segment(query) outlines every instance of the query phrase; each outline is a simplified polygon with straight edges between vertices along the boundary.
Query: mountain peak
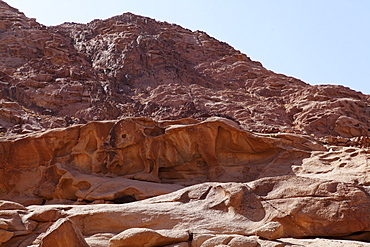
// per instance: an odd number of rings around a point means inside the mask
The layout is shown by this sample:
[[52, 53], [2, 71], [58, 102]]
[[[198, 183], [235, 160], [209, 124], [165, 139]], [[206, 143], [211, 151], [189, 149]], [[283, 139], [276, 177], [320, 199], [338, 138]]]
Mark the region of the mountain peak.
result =
[[363, 246], [365, 243], [346, 239], [368, 241], [370, 232], [369, 195], [370, 97], [342, 86], [323, 85], [312, 86], [297, 79], [270, 71], [229, 45], [200, 31], [191, 31], [180, 26], [128, 13], [103, 20], [95, 20], [87, 24], [67, 23], [46, 28], [0, 0], [0, 242], [1, 246], [255, 246]]
[[40, 27], [41, 25], [36, 22], [36, 19], [31, 18], [27, 18], [24, 14], [17, 9], [10, 6], [5, 2], [4, 1], [0, 1], [0, 33], [10, 29], [19, 28], [25, 28]]
[[[338, 86], [311, 86], [297, 79], [273, 72], [264, 68], [260, 62], [253, 61], [247, 56], [229, 45], [214, 38], [201, 31], [192, 31], [177, 25], [130, 13], [126, 13], [103, 20], [94, 20], [87, 24], [67, 23], [46, 28], [3, 2], [3, 26], [1, 60], [0, 68], [5, 82], [1, 94], [38, 114], [48, 113], [57, 119], [66, 117], [78, 119], [77, 121], [113, 119], [132, 116], [148, 116], [158, 119], [196, 118], [202, 120], [211, 116], [223, 116], [237, 121], [245, 129], [262, 132], [272, 132], [283, 131], [312, 134], [322, 137], [327, 135], [353, 137], [368, 133], [367, 122], [367, 108], [362, 105], [368, 103], [368, 99], [361, 94]], [[348, 99], [350, 109], [358, 109], [349, 113], [344, 109], [335, 106]], [[329, 114], [328, 105], [333, 113], [327, 122], [320, 120], [311, 121], [315, 117]], [[346, 121], [350, 124], [346, 128], [332, 127], [342, 123]], [[36, 130], [45, 128], [49, 123], [38, 123]], [[10, 27], [16, 23], [21, 23], [19, 27]], [[345, 114], [349, 119], [339, 118]], [[54, 97], [47, 95], [59, 95]]]

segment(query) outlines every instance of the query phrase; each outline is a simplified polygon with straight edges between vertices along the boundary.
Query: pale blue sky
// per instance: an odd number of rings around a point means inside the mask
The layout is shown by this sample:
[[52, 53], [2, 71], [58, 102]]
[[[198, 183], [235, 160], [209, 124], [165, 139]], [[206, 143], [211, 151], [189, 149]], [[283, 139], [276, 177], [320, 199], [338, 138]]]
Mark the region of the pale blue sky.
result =
[[260, 61], [267, 69], [301, 79], [309, 84], [333, 84], [344, 85], [370, 95], [370, 0], [229, 0], [225, 1], [217, 0], [188, 0], [184, 1], [164, 0], [67, 0], [60, 1], [40, 0], [4, 0], [9, 4], [19, 9], [29, 17], [34, 17], [39, 22], [46, 25], [54, 25], [69, 21], [73, 22], [86, 23], [94, 19], [103, 19], [126, 12], [147, 16], [157, 20], [175, 23], [192, 30], [201, 30], [218, 39], [226, 42], [246, 54], [254, 60]]

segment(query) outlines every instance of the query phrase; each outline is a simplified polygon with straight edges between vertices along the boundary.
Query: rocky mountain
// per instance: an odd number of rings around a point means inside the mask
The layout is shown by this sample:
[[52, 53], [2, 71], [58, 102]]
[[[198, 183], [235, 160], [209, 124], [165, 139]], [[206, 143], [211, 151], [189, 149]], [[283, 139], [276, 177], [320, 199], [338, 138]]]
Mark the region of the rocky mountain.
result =
[[324, 85], [312, 86], [297, 79], [270, 71], [246, 55], [200, 31], [192, 31], [179, 26], [128, 13], [105, 20], [95, 20], [87, 24], [69, 23], [48, 27], [41, 24], [0, 0], [0, 245], [7, 246], [173, 246], [184, 247], [231, 246], [370, 246], [370, 186], [369, 167], [370, 96], [342, 86]]

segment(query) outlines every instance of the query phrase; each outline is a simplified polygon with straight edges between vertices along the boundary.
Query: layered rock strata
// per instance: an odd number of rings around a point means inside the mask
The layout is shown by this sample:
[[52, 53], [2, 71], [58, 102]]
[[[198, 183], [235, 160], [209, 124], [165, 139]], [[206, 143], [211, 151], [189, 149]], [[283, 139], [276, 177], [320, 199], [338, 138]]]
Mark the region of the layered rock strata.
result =
[[[228, 246], [292, 246], [283, 238], [290, 237], [300, 238], [313, 236], [365, 240], [369, 239], [370, 220], [368, 211], [370, 200], [368, 195], [362, 188], [349, 184], [332, 181], [291, 176], [280, 176], [271, 178], [262, 178], [249, 183], [204, 183], [188, 187], [166, 195], [127, 204], [115, 205], [56, 205], [23, 207], [19, 204], [2, 201], [1, 212], [3, 226], [2, 235], [5, 240], [4, 246], [51, 246], [64, 246], [60, 244], [67, 243], [72, 246], [214, 246], [221, 244]], [[360, 246], [368, 246], [369, 244], [359, 242], [342, 240], [342, 246], [353, 244]]]
[[[251, 181], [260, 177], [293, 174], [292, 165], [299, 166], [304, 158], [309, 158], [312, 151], [323, 152], [327, 150], [310, 138], [293, 134], [255, 134], [241, 130], [235, 122], [226, 119], [212, 118], [202, 122], [190, 119], [156, 122], [148, 118], [127, 118], [117, 121], [93, 122], [83, 125], [77, 125], [63, 129], [56, 129], [31, 135], [0, 139], [1, 195], [3, 199], [10, 199], [25, 204], [29, 200], [41, 201], [59, 199], [96, 201], [101, 200], [113, 201], [125, 196], [138, 200], [182, 188], [174, 185], [167, 186], [162, 183], [188, 185], [211, 181], [227, 182], [232, 181], [244, 182]], [[163, 182], [159, 184], [140, 183], [135, 180]], [[152, 187], [154, 191], [147, 190], [148, 185]]]
[[[311, 134], [321, 138], [331, 136], [344, 138], [346, 143], [352, 138], [368, 136], [369, 114], [369, 97], [360, 93], [341, 86], [312, 86], [294, 78], [272, 72], [227, 44], [220, 42], [201, 31], [190, 31], [179, 26], [128, 13], [105, 20], [95, 20], [87, 24], [67, 23], [52, 27], [44, 26], [1, 1], [1, 23], [0, 42], [1, 46], [0, 81], [0, 95], [1, 100], [0, 122], [3, 134], [25, 133], [37, 130], [66, 126], [91, 120], [112, 120], [122, 116], [129, 117], [149, 116], [157, 120], [187, 118], [202, 120], [212, 116], [219, 116], [237, 120], [244, 129], [260, 132], [287, 132]], [[23, 108], [23, 112], [13, 112], [16, 119], [7, 117], [5, 112], [14, 111], [11, 104], [17, 103]]]
[[345, 87], [331, 85], [311, 86], [297, 79], [269, 71], [246, 55], [200, 31], [192, 31], [179, 26], [128, 13], [105, 20], [95, 20], [87, 24], [67, 23], [51, 27], [42, 25], [0, 0], [0, 245], [5, 247], [100, 246], [132, 246], [202, 247], [225, 246], [370, 246], [370, 220], [369, 133], [370, 97]]

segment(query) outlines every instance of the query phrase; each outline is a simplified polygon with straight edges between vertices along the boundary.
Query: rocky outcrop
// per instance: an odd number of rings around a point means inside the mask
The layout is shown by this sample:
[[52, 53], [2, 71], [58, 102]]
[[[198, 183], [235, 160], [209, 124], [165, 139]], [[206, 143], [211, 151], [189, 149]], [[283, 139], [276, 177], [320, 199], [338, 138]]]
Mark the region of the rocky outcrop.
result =
[[[349, 238], [360, 240], [366, 240], [370, 228], [369, 209], [370, 198], [362, 188], [348, 184], [325, 180], [305, 178], [294, 176], [259, 179], [249, 183], [205, 183], [188, 187], [166, 195], [127, 204], [115, 205], [97, 205], [63, 206], [59, 205], [39, 206], [31, 206], [17, 210], [10, 207], [2, 211], [2, 215], [13, 215], [19, 219], [17, 223], [6, 221], [8, 231], [16, 235], [4, 245], [12, 247], [16, 243], [33, 241], [34, 246], [44, 246], [43, 243], [70, 243], [75, 240], [75, 246], [87, 246], [92, 243], [96, 246], [163, 246], [177, 243], [181, 246], [215, 246], [220, 243], [229, 246], [265, 246], [269, 243], [281, 244], [280, 238], [292, 237], [299, 238], [310, 236]], [[47, 232], [36, 238], [37, 229], [48, 226]], [[20, 232], [15, 229], [29, 229]], [[14, 203], [13, 208], [21, 207]]]
[[65, 246], [89, 247], [82, 235], [80, 231], [74, 224], [71, 220], [63, 218], [65, 219], [60, 219], [51, 225], [45, 233], [39, 235], [33, 243], [34, 245], [42, 247], [52, 246], [56, 246], [60, 247]]
[[[25, 212], [12, 211], [4, 213], [18, 219], [18, 228], [4, 224], [3, 239], [11, 246], [16, 243], [32, 243], [41, 247], [43, 242], [64, 243], [71, 240], [77, 246], [92, 243], [97, 246], [129, 246], [133, 244], [153, 246], [180, 243], [185, 246], [194, 241], [193, 246], [212, 246], [217, 243], [227, 243], [230, 247], [239, 242], [256, 246], [264, 241], [290, 237], [300, 238], [314, 236], [362, 240], [367, 240], [370, 220], [365, 217], [370, 202], [366, 162], [361, 163], [361, 159], [367, 160], [367, 154], [362, 148], [336, 147], [324, 147], [309, 136], [290, 134], [257, 134], [241, 130], [235, 122], [221, 118], [211, 118], [202, 122], [191, 119], [157, 122], [147, 118], [127, 118], [117, 121], [96, 122], [12, 138], [3, 138], [1, 145], [2, 190], [1, 199], [16, 201], [25, 205], [36, 204], [74, 204], [74, 206], [13, 206], [20, 204], [3, 203], [12, 207], [18, 207]], [[38, 221], [47, 227], [42, 235], [38, 231]], [[71, 239], [57, 232], [71, 232]], [[170, 228], [182, 231], [179, 236]], [[88, 205], [84, 204], [104, 204], [109, 206]], [[65, 230], [57, 230], [62, 224]], [[199, 184], [189, 187], [182, 186], [191, 184]], [[90, 222], [102, 222], [97, 225]], [[247, 237], [255, 235], [260, 238]], [[354, 160], [358, 167], [354, 168]]]
[[[27, 109], [28, 116], [37, 120], [31, 130], [63, 127], [88, 120], [108, 120], [123, 117], [149, 116], [157, 120], [187, 118], [202, 120], [212, 116], [226, 117], [238, 121], [244, 129], [260, 132], [283, 132], [313, 134], [318, 137], [333, 136], [348, 138], [368, 136], [369, 97], [341, 86], [311, 86], [297, 79], [268, 71], [258, 62], [253, 61], [244, 54], [200, 31], [190, 31], [179, 26], [128, 13], [105, 20], [95, 20], [87, 24], [67, 23], [53, 27], [43, 26], [2, 2], [1, 15], [4, 24], [0, 36], [1, 56], [4, 61], [0, 66], [0, 96], [8, 101], [16, 102]], [[28, 123], [19, 123], [11, 125], [3, 125], [3, 132], [8, 134], [27, 132], [30, 127], [22, 127]]]
[[324, 86], [309, 87], [293, 95], [288, 106], [290, 110], [295, 112], [293, 124], [299, 129], [318, 136], [322, 136], [326, 135], [337, 136], [348, 138], [365, 136], [369, 136], [369, 121], [367, 118], [370, 110], [367, 96], [344, 87], [340, 86]]
[[103, 20], [95, 20], [87, 24], [67, 23], [52, 27], [43, 26], [0, 0], [0, 245], [5, 247], [78, 246], [165, 246], [169, 247], [260, 246], [369, 246], [370, 237], [369, 136], [370, 97], [341, 86], [324, 85], [312, 86], [294, 78], [272, 72], [240, 52], [200, 31], [192, 31], [179, 26], [128, 13]]
[[[188, 185], [210, 181], [224, 182], [229, 181], [247, 182], [260, 177], [292, 174], [292, 164], [299, 165], [302, 159], [309, 157], [312, 151], [325, 151], [323, 147], [310, 138], [291, 134], [255, 134], [241, 130], [235, 122], [220, 118], [211, 118], [202, 122], [190, 119], [156, 122], [148, 118], [126, 118], [118, 121], [92, 122], [63, 129], [57, 129], [33, 135], [28, 135], [10, 140], [6, 138], [0, 139], [1, 160], [1, 198], [26, 203], [39, 203], [43, 200], [65, 199], [91, 202], [97, 200], [109, 201], [122, 200], [139, 200], [165, 193], [181, 188], [173, 185], [155, 184], [150, 185], [146, 182], [133, 181], [128, 179], [184, 185]], [[155, 190], [147, 190], [148, 185]]]

